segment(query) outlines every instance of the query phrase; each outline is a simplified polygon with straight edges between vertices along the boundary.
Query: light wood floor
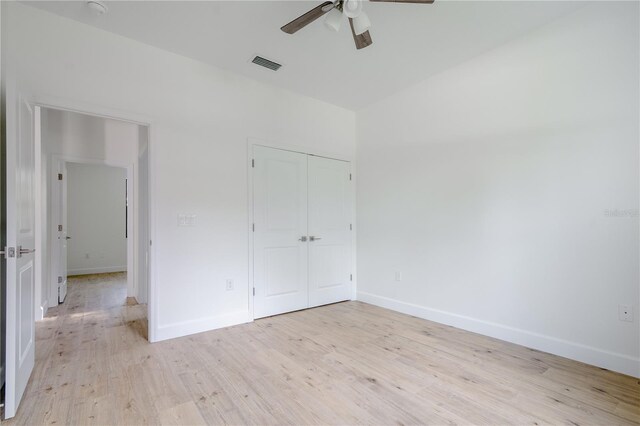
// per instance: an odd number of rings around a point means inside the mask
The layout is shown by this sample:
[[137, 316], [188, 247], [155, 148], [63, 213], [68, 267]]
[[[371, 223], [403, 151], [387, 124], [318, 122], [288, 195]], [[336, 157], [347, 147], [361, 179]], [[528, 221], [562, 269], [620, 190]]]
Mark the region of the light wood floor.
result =
[[37, 364], [17, 417], [10, 424], [326, 424], [600, 424], [638, 424], [640, 420], [640, 383], [637, 379], [361, 303], [347, 302], [260, 320], [253, 323], [154, 344], [146, 343], [145, 306], [127, 305], [124, 274], [111, 274], [71, 280], [66, 304], [50, 312], [45, 320], [37, 324]]

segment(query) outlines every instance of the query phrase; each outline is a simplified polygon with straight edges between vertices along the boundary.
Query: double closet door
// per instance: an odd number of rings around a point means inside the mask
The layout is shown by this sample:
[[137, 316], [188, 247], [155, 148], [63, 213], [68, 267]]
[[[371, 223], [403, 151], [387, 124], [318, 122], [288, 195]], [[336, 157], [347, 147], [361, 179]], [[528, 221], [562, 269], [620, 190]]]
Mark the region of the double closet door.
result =
[[259, 318], [351, 299], [351, 241], [352, 195], [349, 162], [259, 146], [253, 146], [253, 200], [254, 222], [253, 267], [254, 317]]

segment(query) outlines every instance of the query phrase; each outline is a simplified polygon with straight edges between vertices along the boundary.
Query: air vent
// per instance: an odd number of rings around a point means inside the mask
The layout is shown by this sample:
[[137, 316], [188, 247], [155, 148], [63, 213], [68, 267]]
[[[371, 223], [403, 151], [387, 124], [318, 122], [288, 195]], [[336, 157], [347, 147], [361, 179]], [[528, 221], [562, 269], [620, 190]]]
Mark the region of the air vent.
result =
[[255, 64], [269, 69], [273, 71], [277, 71], [282, 65], [267, 59], [260, 56], [255, 56], [251, 62]]

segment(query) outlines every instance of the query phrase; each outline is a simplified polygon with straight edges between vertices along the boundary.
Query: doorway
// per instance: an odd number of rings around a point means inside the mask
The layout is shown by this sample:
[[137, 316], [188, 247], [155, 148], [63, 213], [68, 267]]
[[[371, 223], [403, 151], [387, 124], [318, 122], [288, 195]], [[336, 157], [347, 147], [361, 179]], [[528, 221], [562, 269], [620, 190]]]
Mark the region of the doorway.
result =
[[67, 277], [79, 277], [91, 275], [114, 274], [126, 280], [128, 272], [127, 259], [130, 219], [128, 204], [128, 169], [97, 164], [60, 161], [56, 188], [61, 200], [56, 207], [59, 226], [53, 231], [57, 234], [54, 241], [57, 245], [53, 251], [54, 263], [58, 270], [58, 303], [64, 303], [67, 291]]
[[253, 197], [253, 275], [254, 319], [347, 300], [352, 297], [352, 265], [353, 211], [351, 169], [350, 162], [297, 152], [255, 145], [253, 149], [252, 167]]
[[[81, 328], [86, 335], [97, 338], [100, 329], [108, 330], [118, 323], [129, 332], [135, 330], [139, 339], [148, 340], [150, 309], [146, 304], [150, 273], [150, 235], [149, 146], [149, 125], [73, 111], [33, 102], [29, 95], [20, 92], [13, 78], [8, 77], [10, 82], [3, 94], [3, 125], [7, 127], [2, 136], [4, 149], [3, 155], [6, 179], [1, 200], [5, 209], [3, 235], [5, 259], [3, 263], [3, 304], [7, 309], [2, 312], [3, 348], [0, 366], [0, 377], [4, 375], [4, 419], [12, 418], [15, 414], [35, 365], [35, 349], [48, 334], [63, 335], [62, 330], [53, 332], [47, 324], [59, 316], [67, 317], [57, 322], [62, 327]], [[59, 271], [67, 262], [52, 259], [53, 249], [58, 245], [58, 232], [67, 232], [67, 214], [62, 211], [64, 190], [56, 184], [67, 172], [66, 167], [72, 162], [126, 168], [127, 207], [125, 212], [127, 227], [126, 276], [124, 288], [117, 280], [104, 280], [101, 286], [85, 286], [92, 291], [77, 293], [76, 303], [69, 303], [72, 292], [65, 282], [66, 271]], [[103, 295], [111, 292], [112, 286], [124, 289], [124, 303]], [[76, 353], [78, 347], [72, 347], [65, 353]], [[136, 303], [132, 306], [127, 296], [132, 296]], [[35, 325], [46, 316], [46, 320]]]
[[36, 245], [42, 249], [36, 263], [41, 265], [42, 287], [36, 289], [36, 302], [44, 318], [48, 309], [55, 308], [66, 300], [70, 283], [89, 278], [91, 282], [109, 282], [104, 288], [124, 295], [122, 304], [147, 304], [149, 252], [148, 126], [141, 124], [94, 115], [47, 107], [39, 107], [37, 135], [41, 162], [35, 167], [40, 174], [40, 217]]

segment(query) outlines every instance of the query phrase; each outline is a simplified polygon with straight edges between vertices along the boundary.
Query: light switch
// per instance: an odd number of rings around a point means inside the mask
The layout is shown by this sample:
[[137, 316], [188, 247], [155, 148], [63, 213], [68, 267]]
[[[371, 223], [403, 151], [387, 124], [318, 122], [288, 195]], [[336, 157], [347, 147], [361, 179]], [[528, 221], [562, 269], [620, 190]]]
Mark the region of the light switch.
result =
[[194, 214], [178, 214], [178, 226], [181, 227], [191, 227], [195, 226], [196, 215]]

